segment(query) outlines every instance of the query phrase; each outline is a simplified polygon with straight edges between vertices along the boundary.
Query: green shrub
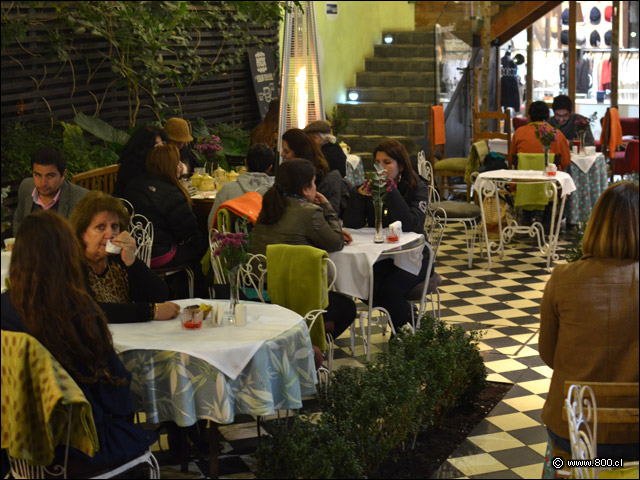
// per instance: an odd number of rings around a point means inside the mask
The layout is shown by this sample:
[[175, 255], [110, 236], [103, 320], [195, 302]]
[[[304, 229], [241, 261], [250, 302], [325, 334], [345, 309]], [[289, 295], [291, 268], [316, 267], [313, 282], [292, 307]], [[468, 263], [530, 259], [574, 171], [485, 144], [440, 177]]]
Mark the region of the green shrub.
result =
[[44, 146], [51, 146], [62, 148], [62, 130], [59, 125], [53, 128], [49, 125], [42, 125], [19, 121], [9, 123], [2, 127], [1, 143], [2, 175], [7, 177], [9, 181], [18, 181], [32, 174], [30, 159], [33, 152]]
[[[260, 476], [294, 478], [304, 478], [353, 476], [354, 464], [367, 475], [375, 473], [379, 467], [401, 443], [411, 439], [412, 435], [441, 421], [452, 408], [473, 402], [486, 386], [486, 369], [477, 347], [479, 336], [477, 332], [466, 332], [458, 326], [447, 326], [425, 314], [416, 333], [400, 331], [391, 342], [388, 351], [377, 356], [375, 363], [366, 364], [365, 368], [343, 367], [336, 371], [329, 387], [318, 395], [322, 412], [318, 424], [299, 424], [297, 419], [288, 429], [281, 426], [272, 431], [272, 438], [262, 440], [258, 457]], [[340, 449], [346, 452], [343, 458], [335, 452]]]
[[362, 476], [362, 469], [355, 456], [353, 444], [346, 438], [337, 432], [327, 423], [312, 423], [296, 415], [290, 419], [270, 423], [268, 427], [272, 437], [263, 437], [259, 443], [256, 455], [258, 462], [257, 478], [356, 478]]

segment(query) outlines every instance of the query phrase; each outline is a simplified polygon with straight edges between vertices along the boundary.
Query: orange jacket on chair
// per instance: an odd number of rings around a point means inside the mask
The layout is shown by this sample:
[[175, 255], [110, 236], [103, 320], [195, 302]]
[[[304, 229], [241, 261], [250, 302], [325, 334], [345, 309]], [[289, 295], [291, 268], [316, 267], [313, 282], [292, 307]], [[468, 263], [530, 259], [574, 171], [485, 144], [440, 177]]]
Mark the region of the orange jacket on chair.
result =
[[[248, 192], [243, 195], [227, 201], [221, 204], [216, 211], [214, 217], [214, 223], [219, 223], [217, 221], [218, 213], [221, 209], [225, 209], [240, 217], [246, 216], [248, 221], [255, 225], [258, 217], [262, 208], [263, 196], [256, 192]], [[217, 229], [221, 231], [220, 225], [217, 225]], [[231, 225], [226, 225], [229, 230]], [[216, 227], [216, 224], [209, 227]]]

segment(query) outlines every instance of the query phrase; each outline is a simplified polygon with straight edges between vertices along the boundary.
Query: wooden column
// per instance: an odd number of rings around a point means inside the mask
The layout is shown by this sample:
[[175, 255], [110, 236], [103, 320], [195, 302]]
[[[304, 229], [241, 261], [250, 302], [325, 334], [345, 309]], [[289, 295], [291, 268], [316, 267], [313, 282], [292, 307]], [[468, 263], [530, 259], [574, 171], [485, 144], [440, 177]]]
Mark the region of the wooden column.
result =
[[619, 51], [620, 37], [619, 39], [620, 21], [620, 1], [613, 1], [612, 4], [613, 9], [612, 22], [611, 60], [611, 106], [618, 107], [618, 83]]
[[[534, 61], [534, 37], [533, 26], [529, 26], [527, 29], [527, 67], [526, 90], [526, 105], [528, 106], [533, 100], [533, 83]], [[527, 112], [525, 111], [525, 117]]]
[[576, 5], [576, 1], [569, 1], [569, 49], [568, 74], [568, 95], [575, 104], [576, 84]]

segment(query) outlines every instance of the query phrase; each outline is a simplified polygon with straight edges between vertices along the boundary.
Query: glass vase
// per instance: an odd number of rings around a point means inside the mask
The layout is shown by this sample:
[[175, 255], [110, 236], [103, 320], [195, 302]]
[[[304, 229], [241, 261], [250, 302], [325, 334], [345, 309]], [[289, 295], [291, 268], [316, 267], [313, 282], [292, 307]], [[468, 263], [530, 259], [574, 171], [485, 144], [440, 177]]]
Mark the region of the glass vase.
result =
[[544, 162], [545, 170], [549, 163], [549, 154], [550, 146], [546, 145], [543, 146], [544, 152]]
[[229, 269], [229, 274], [230, 296], [229, 307], [224, 316], [223, 323], [225, 325], [236, 325], [236, 309], [239, 302], [239, 293], [238, 274], [240, 266], [239, 265]]
[[374, 237], [374, 243], [384, 243], [384, 237], [382, 224], [383, 210], [383, 201], [374, 201], [374, 211], [375, 217], [374, 224], [375, 228]]
[[586, 155], [585, 147], [586, 131], [584, 132], [580, 132], [579, 135], [580, 145], [579, 150], [580, 148], [579, 154], [583, 156]]

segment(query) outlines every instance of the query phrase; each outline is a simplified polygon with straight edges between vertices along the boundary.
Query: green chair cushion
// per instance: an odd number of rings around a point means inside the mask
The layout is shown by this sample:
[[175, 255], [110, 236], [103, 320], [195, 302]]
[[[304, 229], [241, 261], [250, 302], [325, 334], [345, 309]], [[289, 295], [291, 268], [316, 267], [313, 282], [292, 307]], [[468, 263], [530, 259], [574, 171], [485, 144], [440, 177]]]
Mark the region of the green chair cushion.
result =
[[468, 158], [464, 157], [454, 157], [452, 158], [447, 158], [443, 160], [436, 162], [434, 166], [434, 171], [441, 171], [450, 170], [461, 171], [465, 172]]

